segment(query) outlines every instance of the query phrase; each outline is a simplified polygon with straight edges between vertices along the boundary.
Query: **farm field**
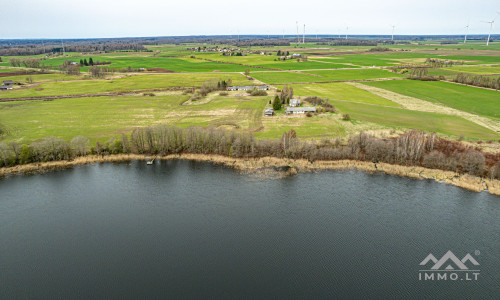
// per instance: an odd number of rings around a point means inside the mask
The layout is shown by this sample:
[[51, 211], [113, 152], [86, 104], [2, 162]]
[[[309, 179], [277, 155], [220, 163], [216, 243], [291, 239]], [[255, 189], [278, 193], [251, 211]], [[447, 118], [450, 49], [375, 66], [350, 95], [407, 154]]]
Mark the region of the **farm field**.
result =
[[500, 101], [500, 92], [489, 90], [469, 86], [465, 86], [447, 82], [438, 82], [407, 80], [400, 80], [398, 81], [390, 81], [368, 82], [364, 84], [389, 90], [401, 94], [440, 104], [468, 112], [470, 112], [489, 117], [500, 118], [500, 111], [499, 107]]
[[499, 134], [460, 117], [443, 114], [408, 110], [397, 108], [387, 107], [357, 103], [346, 101], [339, 101], [331, 100], [332, 104], [339, 108], [341, 112], [350, 114], [353, 119], [371, 122], [395, 128], [411, 128], [440, 133], [446, 135], [457, 136], [461, 135], [476, 139], [495, 139], [500, 137]]
[[123, 78], [103, 80], [86, 80], [70, 82], [55, 82], [39, 84], [33, 87], [26, 87], [12, 90], [0, 93], [0, 99], [5, 98], [35, 97], [48, 96], [87, 94], [110, 92], [119, 92], [149, 90], [173, 87], [183, 87], [200, 86], [205, 82], [211, 80], [224, 80], [231, 79], [234, 84], [248, 84], [249, 81], [241, 74], [230, 74], [219, 73], [215, 74], [161, 74], [141, 75], [131, 76]]
[[358, 88], [345, 83], [319, 83], [321, 84], [297, 85], [293, 85], [294, 94], [300, 96], [317, 96], [329, 99], [341, 100], [385, 106], [399, 107], [400, 105], [396, 103]]
[[[441, 45], [439, 41], [424, 41], [420, 43], [389, 45], [390, 52], [370, 52], [371, 46], [344, 46], [320, 45], [310, 42], [303, 45], [242, 47], [239, 51], [251, 50], [268, 52], [273, 55], [250, 54], [243, 56], [224, 56], [216, 52], [194, 52], [186, 48], [200, 46], [194, 43], [174, 45], [147, 45], [148, 52], [67, 53], [65, 57], [59, 54], [42, 61], [45, 65], [59, 66], [66, 60], [78, 62], [82, 59], [111, 62], [108, 66], [121, 71], [102, 78], [92, 78], [88, 67], [81, 66], [81, 75], [66, 75], [56, 70], [48, 74], [17, 74], [0, 78], [17, 82], [14, 89], [0, 92], [0, 129], [6, 131], [0, 138], [0, 142], [17, 141], [23, 143], [35, 142], [48, 136], [56, 136], [68, 140], [77, 135], [87, 136], [93, 141], [106, 141], [123, 133], [129, 134], [134, 128], [157, 124], [166, 124], [184, 127], [193, 126], [210, 126], [254, 133], [257, 138], [280, 138], [285, 130], [294, 129], [301, 139], [342, 139], [362, 131], [387, 134], [393, 130], [421, 129], [454, 138], [462, 137], [470, 141], [500, 139], [500, 129], [494, 130], [500, 119], [500, 92], [445, 82], [406, 80], [407, 75], [394, 72], [386, 68], [392, 66], [414, 64], [425, 66], [428, 58], [463, 61], [464, 65], [441, 68], [428, 68], [430, 74], [450, 77], [460, 73], [479, 75], [500, 74], [500, 43], [492, 43], [491, 49], [472, 41], [466, 48], [461, 45]], [[293, 88], [295, 97], [305, 98], [311, 96], [323, 97], [338, 110], [334, 113], [324, 112], [310, 116], [300, 115], [286, 116], [283, 107], [274, 117], [264, 117], [264, 111], [285, 85]], [[203, 84], [231, 78], [233, 85], [272, 85], [266, 96], [250, 96], [244, 91], [229, 92], [228, 96], [221, 96], [218, 90], [191, 100]], [[420, 108], [411, 107], [383, 93], [377, 93], [375, 88], [418, 99]], [[41, 97], [46, 96], [68, 96], [68, 98], [49, 101], [1, 101], [8, 98]], [[278, 61], [277, 50], [306, 55], [307, 59]], [[10, 59], [21, 56], [2, 56], [0, 72], [25, 72], [23, 68], [8, 68]], [[453, 109], [472, 114], [472, 117], [422, 108], [427, 103], [444, 110]], [[474, 115], [492, 121], [491, 125], [473, 120]], [[136, 72], [140, 68], [151, 69], [162, 74]], [[351, 120], [342, 120], [342, 114], [350, 114]], [[73, 95], [89, 95], [85, 98], [69, 98]], [[91, 97], [99, 93], [113, 93], [105, 96]]]
[[69, 140], [75, 136], [82, 135], [87, 137], [94, 141], [105, 141], [122, 133], [130, 134], [135, 127], [159, 124], [166, 124], [184, 127], [191, 126], [205, 126], [237, 128], [243, 130], [255, 130], [261, 126], [261, 113], [268, 99], [262, 97], [226, 97], [214, 95], [209, 103], [198, 105], [180, 105], [190, 97], [177, 92], [155, 97], [137, 95], [133, 96], [105, 97], [62, 99], [51, 101], [25, 101], [0, 103], [0, 119], [9, 133], [2, 141], [13, 141], [29, 143], [49, 136], [53, 136]]

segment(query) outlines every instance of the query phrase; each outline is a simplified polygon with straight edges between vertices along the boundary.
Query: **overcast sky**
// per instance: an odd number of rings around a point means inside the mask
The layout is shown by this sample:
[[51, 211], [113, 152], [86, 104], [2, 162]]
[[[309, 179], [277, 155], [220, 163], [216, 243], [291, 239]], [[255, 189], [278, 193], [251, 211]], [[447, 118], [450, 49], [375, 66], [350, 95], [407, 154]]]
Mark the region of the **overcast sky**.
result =
[[[396, 26], [395, 34], [463, 34], [469, 21], [471, 34], [481, 34], [489, 32], [489, 25], [480, 21], [488, 21], [498, 16], [496, 28], [500, 28], [500, 16], [495, 12], [500, 11], [500, 0], [480, 0], [476, 1], [462, 0], [348, 0], [344, 1], [318, 0], [297, 1], [249, 0], [251, 1], [219, 0], [92, 0], [18, 0], [12, 1], [0, 0], [0, 39], [17, 38], [83, 38], [194, 35], [205, 35], [218, 34], [225, 35], [248, 34], [296, 34], [296, 21], [299, 21], [301, 33], [305, 22], [307, 34], [345, 34], [347, 25], [349, 34], [391, 34], [391, 24]], [[494, 28], [493, 33], [499, 34], [500, 30]]]

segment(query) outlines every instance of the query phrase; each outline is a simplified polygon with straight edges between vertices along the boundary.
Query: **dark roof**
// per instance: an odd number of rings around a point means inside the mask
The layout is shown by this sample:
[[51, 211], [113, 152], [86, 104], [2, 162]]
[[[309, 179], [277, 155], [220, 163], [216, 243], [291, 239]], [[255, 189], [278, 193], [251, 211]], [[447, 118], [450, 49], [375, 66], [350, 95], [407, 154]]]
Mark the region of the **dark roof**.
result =
[[7, 89], [9, 87], [5, 86], [0, 86], [0, 89]]
[[2, 82], [4, 82], [4, 84], [12, 84], [15, 82], [12, 80], [6, 80]]

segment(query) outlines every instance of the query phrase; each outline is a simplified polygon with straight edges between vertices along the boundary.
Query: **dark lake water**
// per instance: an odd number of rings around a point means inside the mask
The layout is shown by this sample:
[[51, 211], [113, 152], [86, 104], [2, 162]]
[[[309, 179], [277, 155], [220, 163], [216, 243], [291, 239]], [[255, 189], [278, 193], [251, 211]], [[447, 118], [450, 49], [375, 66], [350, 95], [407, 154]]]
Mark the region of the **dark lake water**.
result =
[[[181, 298], [348, 298], [352, 299], [467, 298], [487, 299], [500, 297], [500, 198], [486, 193], [475, 193], [445, 184], [356, 171], [334, 171], [301, 174], [286, 179], [264, 179], [242, 174], [230, 169], [210, 164], [184, 161], [167, 161], [148, 166], [143, 162], [92, 165], [40, 175], [11, 177], [0, 180], [0, 299], [30, 299]], [[477, 280], [419, 280], [420, 262], [431, 253], [439, 260], [450, 249], [460, 260], [469, 252], [480, 266], [466, 265], [471, 269], [481, 269]], [[456, 272], [461, 276], [467, 272]]]

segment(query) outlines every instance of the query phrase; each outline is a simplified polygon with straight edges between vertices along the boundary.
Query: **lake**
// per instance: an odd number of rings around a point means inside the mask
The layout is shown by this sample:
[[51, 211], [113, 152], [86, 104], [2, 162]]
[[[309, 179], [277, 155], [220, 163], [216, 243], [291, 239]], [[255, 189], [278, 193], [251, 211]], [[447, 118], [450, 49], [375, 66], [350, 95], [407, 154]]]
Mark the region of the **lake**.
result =
[[[327, 171], [315, 173], [301, 173], [296, 176], [278, 179], [256, 177], [221, 166], [191, 161], [162, 161], [149, 166], [142, 162], [96, 164], [38, 175], [9, 177], [0, 180], [0, 299], [105, 298], [208, 298], [219, 299], [250, 298], [377, 298], [390, 299], [413, 298], [491, 298], [500, 296], [500, 197], [484, 193], [477, 193], [428, 180], [424, 181], [381, 174], [370, 174], [359, 171]], [[418, 265], [431, 253], [438, 260], [451, 250], [459, 260], [470, 254], [478, 265], [466, 260], [467, 270], [458, 270], [459, 261], [448, 260], [442, 267], [455, 268], [458, 279], [419, 279], [420, 270], [430, 270], [435, 261], [425, 266]], [[470, 270], [480, 270], [477, 280], [468, 280]], [[440, 273], [450, 275], [454, 273], [449, 269]]]

